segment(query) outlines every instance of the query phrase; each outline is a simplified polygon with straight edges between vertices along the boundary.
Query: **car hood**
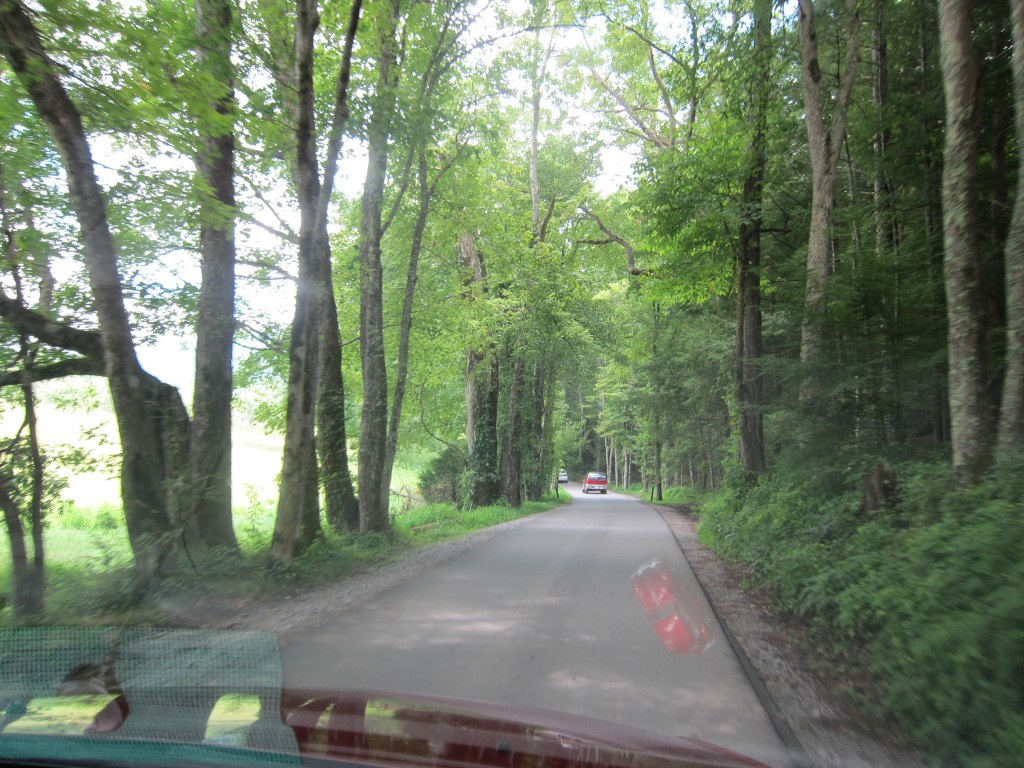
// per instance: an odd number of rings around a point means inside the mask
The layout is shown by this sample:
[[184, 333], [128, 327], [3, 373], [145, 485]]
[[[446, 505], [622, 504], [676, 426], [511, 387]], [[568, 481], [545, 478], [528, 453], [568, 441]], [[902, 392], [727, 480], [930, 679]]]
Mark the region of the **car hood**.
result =
[[665, 736], [568, 713], [402, 692], [301, 689], [283, 687], [277, 638], [266, 633], [177, 630], [30, 630], [0, 630], [0, 757], [49, 765], [293, 765], [317, 763], [392, 766], [531, 768], [674, 768], [678, 766], [760, 766], [755, 761], [701, 741]]

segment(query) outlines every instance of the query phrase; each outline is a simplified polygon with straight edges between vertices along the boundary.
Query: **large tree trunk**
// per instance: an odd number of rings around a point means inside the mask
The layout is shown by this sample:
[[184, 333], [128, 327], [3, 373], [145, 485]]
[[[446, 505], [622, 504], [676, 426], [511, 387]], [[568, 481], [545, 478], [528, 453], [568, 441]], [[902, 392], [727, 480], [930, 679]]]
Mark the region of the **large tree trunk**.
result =
[[363, 195], [359, 250], [360, 262], [360, 343], [363, 380], [363, 405], [360, 428], [358, 480], [359, 487], [360, 527], [362, 531], [386, 531], [389, 527], [389, 488], [383, 487], [388, 427], [388, 393], [383, 321], [383, 280], [381, 259], [382, 209], [388, 154], [388, 141], [395, 102], [393, 83], [396, 60], [396, 31], [400, 8], [399, 0], [391, 0], [390, 8], [381, 26], [377, 89], [367, 129], [368, 163]]
[[[758, 0], [754, 5], [754, 56], [748, 116], [751, 132], [747, 153], [748, 173], [744, 184], [739, 232], [739, 250], [737, 268], [737, 311], [735, 379], [738, 425], [739, 460], [747, 482], [753, 482], [766, 468], [763, 425], [764, 400], [761, 367], [761, 359], [763, 354], [760, 281], [763, 192], [766, 158], [767, 114], [770, 96], [771, 30], [772, 0]], [[660, 472], [658, 477], [660, 498]]]
[[554, 464], [554, 416], [555, 396], [557, 380], [553, 370], [550, 365], [539, 367], [546, 374], [537, 378], [543, 380], [543, 385], [537, 389], [541, 401], [535, 405], [541, 412], [541, 421], [539, 433], [538, 468], [533, 499], [540, 499], [547, 490], [556, 472]]
[[663, 467], [662, 452], [663, 448], [661, 439], [656, 439], [654, 443], [654, 480], [655, 500], [659, 501], [663, 501]]
[[505, 499], [512, 507], [519, 508], [522, 503], [522, 415], [521, 392], [523, 388], [524, 370], [523, 352], [517, 339], [512, 345], [511, 353], [508, 357], [513, 363], [507, 406], [507, 413], [501, 461], [502, 492]]
[[217, 119], [202, 113], [197, 119], [202, 145], [194, 160], [203, 190], [200, 200], [202, 275], [198, 314], [191, 458], [191, 518], [197, 526], [201, 545], [237, 550], [232, 518], [231, 473], [232, 358], [235, 318], [234, 167], [234, 129], [223, 127], [223, 117], [232, 113], [234, 105], [231, 27], [232, 19], [231, 3], [224, 0], [195, 0], [198, 67], [221, 89], [209, 107]]
[[297, 98], [295, 105], [296, 162], [294, 166], [300, 204], [299, 262], [295, 309], [291, 329], [284, 451], [277, 514], [270, 552], [271, 558], [277, 561], [286, 561], [302, 552], [313, 528], [311, 518], [319, 518], [319, 500], [314, 440], [320, 312], [323, 298], [323, 282], [322, 263], [315, 250], [316, 208], [320, 193], [314, 116], [313, 39], [320, 19], [315, 0], [297, 0], [295, 47]]
[[[360, 19], [361, 1], [353, 2], [339, 71], [322, 185], [320, 180], [316, 137], [314, 71], [314, 36], [320, 20], [316, 0], [297, 0], [294, 79], [285, 77], [284, 101], [291, 109], [295, 125], [296, 153], [293, 168], [300, 206], [299, 267], [295, 314], [292, 329], [284, 463], [271, 557], [283, 561], [300, 553], [321, 534], [317, 458], [319, 448], [324, 466], [329, 520], [342, 529], [349, 523], [355, 503], [348, 471], [344, 416], [344, 390], [341, 375], [341, 349], [331, 273], [331, 252], [326, 226], [344, 125], [348, 118], [348, 92], [352, 51]], [[287, 84], [295, 83], [295, 97], [288, 94]], [[315, 435], [316, 418], [320, 418], [320, 436]]]
[[943, 183], [944, 266], [949, 340], [949, 394], [952, 442], [952, 465], [959, 482], [970, 485], [977, 481], [991, 461], [991, 415], [987, 406], [985, 379], [986, 364], [983, 335], [983, 299], [979, 245], [977, 180], [979, 136], [978, 107], [979, 65], [972, 47], [970, 9], [969, 0], [939, 0], [941, 61], [946, 107], [946, 120]]
[[317, 445], [320, 462], [328, 524], [337, 532], [350, 532], [359, 530], [359, 508], [348, 463], [347, 429], [345, 407], [345, 393], [342, 372], [342, 350], [336, 301], [329, 276], [323, 300], [321, 327], [321, 362], [317, 414]]
[[58, 147], [67, 176], [71, 200], [80, 229], [84, 254], [98, 319], [105, 369], [109, 381], [122, 449], [121, 490], [130, 542], [133, 550], [138, 588], [144, 588], [173, 568], [175, 540], [168, 500], [168, 488], [174, 484], [162, 443], [165, 427], [174, 427], [175, 396], [142, 370], [137, 360], [117, 264], [117, 254], [107, 218], [105, 198], [96, 179], [91, 153], [80, 115], [64, 89], [21, 0], [11, 0], [0, 6], [0, 49], [30, 97]]
[[345, 412], [345, 393], [342, 372], [342, 351], [332, 273], [332, 256], [328, 232], [328, 212], [333, 190], [344, 129], [349, 117], [349, 89], [352, 55], [361, 18], [362, 0], [354, 0], [350, 9], [341, 63], [335, 85], [334, 110], [331, 123], [322, 184], [316, 198], [314, 253], [320, 261], [322, 300], [320, 319], [321, 347], [317, 443], [322, 465], [321, 477], [324, 485], [328, 520], [335, 528], [350, 531], [358, 530], [358, 505], [348, 464], [347, 430]]
[[[498, 363], [492, 341], [480, 348], [468, 349], [465, 379], [467, 462], [472, 479], [470, 485], [471, 497], [468, 501], [471, 506], [486, 506], [495, 503], [500, 496], [497, 423], [499, 386]], [[473, 288], [474, 284], [482, 297], [487, 295], [485, 265], [470, 234], [464, 233], [459, 238], [459, 250], [462, 263], [473, 277], [467, 279], [467, 298], [472, 299], [476, 292]]]
[[466, 377], [467, 437], [468, 467], [472, 477], [470, 506], [487, 506], [495, 503], [501, 496], [498, 462], [498, 445], [497, 422], [499, 402], [499, 371], [497, 358], [492, 347], [485, 350], [470, 350], [468, 354]]
[[[799, 0], [799, 9], [802, 73], [806, 125], [812, 174], [812, 203], [806, 267], [806, 285], [801, 343], [801, 362], [813, 363], [821, 354], [821, 334], [819, 329], [825, 313], [825, 296], [830, 267], [831, 228], [833, 219], [835, 183], [848, 112], [859, 61], [859, 23], [856, 0], [845, 0], [846, 16], [846, 50], [844, 70], [832, 109], [831, 123], [827, 125], [825, 119], [825, 104], [829, 99], [822, 87], [823, 76], [818, 51], [813, 0]], [[813, 378], [806, 378], [803, 394], [809, 397], [813, 389]]]
[[997, 455], [999, 461], [1007, 461], [1024, 451], [1024, 152], [1019, 151], [1024, 145], [1024, 0], [1011, 0], [1013, 40], [1013, 56], [1012, 60], [1015, 126], [1018, 151], [1018, 166], [1017, 189], [1005, 251], [1007, 335], [1006, 365], [999, 417]]
[[17, 617], [21, 618], [40, 614], [44, 607], [44, 587], [43, 552], [37, 549], [30, 558], [26, 541], [26, 534], [21, 510], [3, 473], [0, 473], [0, 504], [10, 544], [12, 588], [12, 606]]
[[658, 362], [659, 358], [659, 349], [662, 327], [662, 311], [659, 302], [654, 302], [652, 306], [652, 334], [651, 357], [655, 364], [654, 370], [655, 374], [652, 383], [654, 390], [654, 407], [651, 416], [652, 435], [654, 446], [654, 471], [657, 499], [661, 502], [663, 493], [662, 484], [662, 434], [663, 412], [665, 408], [663, 394], [663, 376]]
[[888, 201], [889, 184], [885, 174], [885, 157], [889, 139], [889, 133], [885, 112], [888, 100], [888, 52], [883, 0], [875, 0], [874, 13], [874, 28], [872, 34], [872, 90], [877, 122], [873, 144], [874, 162], [873, 199], [874, 203], [876, 254], [880, 260], [884, 257], [893, 239], [892, 235]]
[[526, 499], [530, 501], [540, 499], [550, 480], [544, 471], [545, 446], [544, 441], [544, 407], [546, 388], [547, 368], [540, 359], [534, 364], [532, 374], [533, 390], [529, 397], [529, 419], [526, 440], [529, 460], [525, 479]]
[[[328, 522], [336, 531], [358, 530], [358, 506], [348, 465], [347, 428], [345, 418], [345, 394], [342, 373], [342, 353], [331, 271], [331, 250], [327, 230], [327, 215], [343, 127], [348, 117], [348, 90], [352, 49], [358, 27], [362, 2], [357, 0], [352, 4], [344, 51], [335, 90], [335, 109], [325, 164], [323, 185], [319, 182], [315, 138], [310, 127], [315, 122], [312, 77], [313, 36], [317, 17], [316, 4], [299, 4], [295, 36], [291, 39], [275, 31], [280, 12], [272, 2], [260, 2], [272, 49], [270, 60], [285, 114], [290, 117], [297, 144], [303, 144], [291, 162], [291, 172], [299, 193], [299, 205], [306, 231], [313, 233], [299, 245], [309, 249], [309, 259], [315, 260], [322, 277], [318, 329], [319, 376], [317, 383], [315, 423], [316, 452], [319, 458]], [[303, 525], [289, 512], [290, 519], [281, 523], [289, 531]], [[300, 76], [305, 81], [300, 89]]]

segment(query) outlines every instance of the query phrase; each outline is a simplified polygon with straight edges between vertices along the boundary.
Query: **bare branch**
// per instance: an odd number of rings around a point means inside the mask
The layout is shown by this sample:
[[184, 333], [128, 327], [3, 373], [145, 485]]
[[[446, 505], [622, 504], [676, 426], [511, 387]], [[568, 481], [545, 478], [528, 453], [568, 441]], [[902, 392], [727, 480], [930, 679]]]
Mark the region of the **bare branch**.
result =
[[442, 438], [433, 433], [427, 424], [424, 412], [424, 394], [425, 384], [421, 384], [420, 395], [420, 421], [423, 428], [427, 435], [446, 446], [452, 450], [465, 456], [465, 451], [461, 448]]
[[54, 347], [78, 352], [86, 356], [101, 358], [103, 354], [99, 332], [81, 330], [62, 322], [53, 320], [40, 313], [27, 308], [0, 291], [0, 316], [21, 333], [34, 337], [40, 341]]
[[550, 200], [547, 210], [540, 227], [539, 234], [539, 242], [545, 242], [546, 238], [546, 232], [554, 211], [557, 198], [553, 195]]
[[592, 67], [587, 68], [594, 79], [623, 109], [640, 131], [644, 139], [652, 143], [660, 149], [670, 149], [672, 144], [652, 130], [642, 118], [637, 108], [629, 103], [615, 88], [612, 84]]
[[630, 274], [635, 275], [647, 275], [652, 274], [650, 270], [637, 268], [635, 265], [635, 252], [633, 247], [630, 242], [608, 228], [597, 214], [593, 212], [586, 207], [582, 205], [578, 208], [596, 223], [598, 227], [606, 236], [608, 240], [602, 243], [593, 242], [590, 244], [606, 244], [615, 243], [620, 245], [626, 250], [627, 260], [627, 269]]
[[237, 259], [238, 265], [253, 267], [259, 269], [265, 269], [281, 276], [282, 278], [294, 283], [297, 279], [294, 275], [277, 264], [267, 261], [241, 259]]
[[105, 372], [102, 360], [91, 358], [74, 358], [47, 365], [8, 372], [0, 375], [0, 387], [14, 385], [24, 385], [53, 380], [71, 376], [104, 376]]

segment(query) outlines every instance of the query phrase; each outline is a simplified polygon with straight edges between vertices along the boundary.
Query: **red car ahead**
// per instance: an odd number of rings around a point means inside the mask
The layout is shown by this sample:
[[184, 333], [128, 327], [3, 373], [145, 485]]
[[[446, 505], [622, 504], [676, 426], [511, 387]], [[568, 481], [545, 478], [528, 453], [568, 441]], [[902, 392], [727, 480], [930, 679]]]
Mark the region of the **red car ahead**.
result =
[[602, 494], [606, 494], [608, 485], [606, 474], [599, 472], [589, 472], [586, 476], [583, 482], [583, 492], [588, 493], [592, 491], [598, 492]]

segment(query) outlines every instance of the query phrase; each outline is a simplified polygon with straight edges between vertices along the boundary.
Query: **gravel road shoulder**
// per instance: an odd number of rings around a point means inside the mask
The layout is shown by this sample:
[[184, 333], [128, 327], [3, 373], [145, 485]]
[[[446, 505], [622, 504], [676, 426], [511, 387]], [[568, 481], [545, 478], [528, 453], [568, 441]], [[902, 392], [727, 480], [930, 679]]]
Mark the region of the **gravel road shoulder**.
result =
[[242, 604], [211, 600], [200, 603], [191, 602], [187, 605], [165, 606], [165, 610], [175, 625], [212, 629], [256, 630], [276, 633], [282, 646], [295, 637], [329, 621], [346, 610], [415, 576], [432, 565], [442, 562], [503, 532], [511, 530], [536, 517], [531, 515], [470, 533], [460, 538], [403, 552], [388, 560], [336, 583], [273, 599], [252, 600]]

